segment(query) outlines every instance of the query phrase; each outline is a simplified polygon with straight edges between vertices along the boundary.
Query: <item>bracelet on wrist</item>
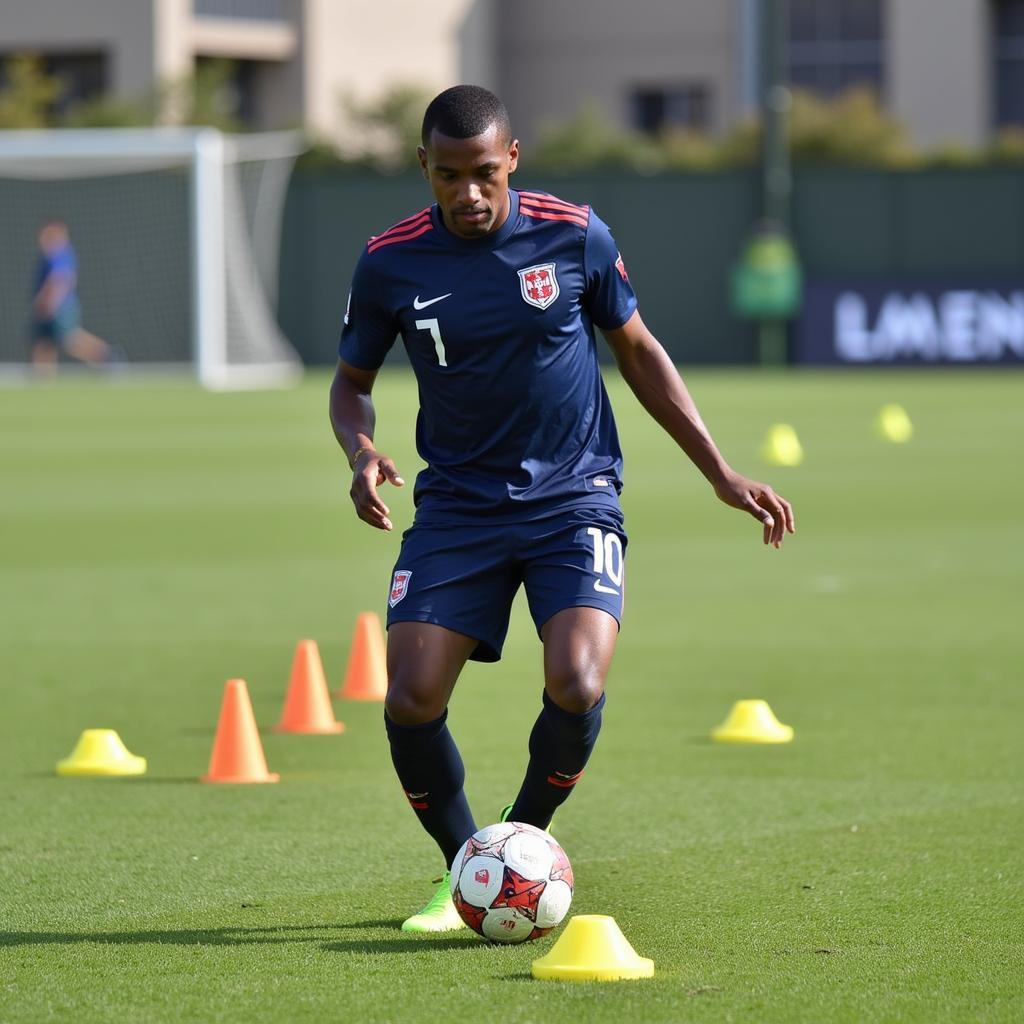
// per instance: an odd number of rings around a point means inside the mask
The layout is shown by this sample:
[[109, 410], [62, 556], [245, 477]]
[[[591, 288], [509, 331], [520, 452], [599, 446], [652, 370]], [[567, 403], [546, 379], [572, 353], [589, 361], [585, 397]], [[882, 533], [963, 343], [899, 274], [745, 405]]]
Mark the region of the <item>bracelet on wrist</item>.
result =
[[372, 445], [365, 445], [360, 447], [353, 453], [350, 464], [351, 468], [355, 469], [356, 464], [361, 455], [373, 450]]

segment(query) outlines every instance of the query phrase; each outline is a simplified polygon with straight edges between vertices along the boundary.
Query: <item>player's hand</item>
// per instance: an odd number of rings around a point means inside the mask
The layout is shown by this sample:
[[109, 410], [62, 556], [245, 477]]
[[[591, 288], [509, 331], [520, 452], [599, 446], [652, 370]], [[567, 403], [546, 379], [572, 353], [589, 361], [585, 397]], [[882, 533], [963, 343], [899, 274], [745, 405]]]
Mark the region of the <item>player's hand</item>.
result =
[[795, 521], [791, 505], [766, 484], [751, 480], [739, 474], [730, 471], [715, 486], [715, 491], [720, 500], [732, 507], [747, 512], [763, 525], [763, 543], [780, 549], [786, 532], [795, 534]]
[[350, 492], [358, 517], [375, 528], [387, 531], [393, 530], [393, 525], [389, 517], [390, 510], [378, 495], [377, 490], [386, 480], [398, 488], [404, 485], [404, 480], [399, 474], [393, 461], [382, 453], [372, 450], [367, 450], [360, 454], [353, 468], [353, 476]]

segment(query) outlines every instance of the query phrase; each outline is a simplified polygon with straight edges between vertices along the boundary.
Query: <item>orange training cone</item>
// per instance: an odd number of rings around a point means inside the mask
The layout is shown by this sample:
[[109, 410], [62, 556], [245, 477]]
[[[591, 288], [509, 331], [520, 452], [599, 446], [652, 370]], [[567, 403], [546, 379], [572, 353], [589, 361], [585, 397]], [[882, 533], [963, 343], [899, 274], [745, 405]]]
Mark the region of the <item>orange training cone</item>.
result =
[[370, 701], [384, 701], [387, 689], [386, 661], [382, 627], [378, 615], [372, 611], [358, 614], [343, 687], [337, 695], [348, 699]]
[[315, 734], [325, 734], [340, 733], [345, 727], [343, 723], [335, 720], [318, 647], [315, 641], [306, 639], [298, 641], [293, 660], [289, 685], [280, 721], [275, 728], [276, 732]]
[[270, 783], [279, 781], [279, 775], [268, 771], [245, 681], [241, 679], [230, 679], [226, 684], [208, 772], [200, 781], [211, 783]]

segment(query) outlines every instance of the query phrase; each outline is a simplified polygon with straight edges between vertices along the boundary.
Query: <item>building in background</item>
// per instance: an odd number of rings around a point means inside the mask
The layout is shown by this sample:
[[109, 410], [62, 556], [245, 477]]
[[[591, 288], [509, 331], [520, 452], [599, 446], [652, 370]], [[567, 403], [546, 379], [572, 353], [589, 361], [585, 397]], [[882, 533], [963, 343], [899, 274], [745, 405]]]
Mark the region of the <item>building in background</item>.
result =
[[[43, 55], [48, 69], [67, 83], [62, 103], [103, 92], [128, 99], [149, 93], [215, 57], [234, 60], [234, 113], [254, 128], [306, 125], [319, 135], [337, 139], [347, 130], [341, 96], [370, 100], [398, 82], [434, 90], [462, 80], [494, 87], [506, 100], [519, 134], [527, 143], [536, 139], [546, 124], [567, 120], [588, 103], [618, 125], [649, 132], [677, 125], [721, 134], [754, 108], [758, 70], [757, 21], [761, 0], [492, 0], [374, 0], [37, 0], [6, 6], [0, 26], [0, 58], [28, 50]], [[859, 82], [875, 86], [888, 109], [905, 121], [918, 144], [981, 144], [1002, 124], [1024, 124], [1024, 0], [790, 0], [789, 63], [793, 83], [831, 95]]]
[[[519, 0], [498, 6], [496, 79], [520, 132], [532, 137], [547, 117], [567, 117], [585, 101], [595, 102], [615, 122], [645, 131], [673, 125], [722, 132], [757, 106], [759, 0], [636, 0], [629, 4], [560, 0]], [[907, 124], [914, 140], [925, 147], [951, 141], [971, 145], [983, 144], [999, 126], [1024, 123], [1024, 0], [790, 0], [788, 62], [792, 84], [832, 96], [858, 83], [873, 86], [888, 109]]]
[[30, 3], [5, 3], [0, 24], [0, 61], [22, 52], [41, 56], [46, 70], [63, 81], [62, 106], [103, 94], [129, 101], [155, 94], [163, 85], [191, 75], [204, 62], [220, 58], [234, 62], [233, 112], [247, 127], [261, 129], [306, 125], [318, 135], [336, 139], [345, 128], [343, 95], [369, 100], [397, 81], [441, 89], [464, 74], [479, 75], [472, 56], [487, 51], [475, 42], [476, 25], [486, 33], [490, 24], [477, 14], [473, 0], [433, 0], [430, 4], [389, 0], [369, 4], [350, 0], [34, 0]]

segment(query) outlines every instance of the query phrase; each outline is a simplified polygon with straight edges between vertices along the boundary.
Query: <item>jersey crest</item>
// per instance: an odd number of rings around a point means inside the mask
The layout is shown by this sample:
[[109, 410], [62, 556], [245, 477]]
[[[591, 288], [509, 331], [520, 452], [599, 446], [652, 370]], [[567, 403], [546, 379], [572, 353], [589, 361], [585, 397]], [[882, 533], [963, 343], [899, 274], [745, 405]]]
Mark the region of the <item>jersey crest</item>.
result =
[[543, 310], [550, 306], [559, 297], [559, 287], [556, 275], [556, 264], [552, 262], [532, 266], [518, 271], [523, 299], [529, 304]]
[[388, 600], [389, 606], [393, 608], [407, 595], [409, 581], [413, 572], [406, 570], [395, 570]]

